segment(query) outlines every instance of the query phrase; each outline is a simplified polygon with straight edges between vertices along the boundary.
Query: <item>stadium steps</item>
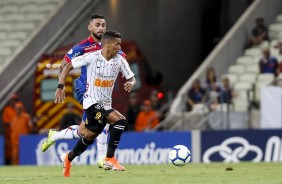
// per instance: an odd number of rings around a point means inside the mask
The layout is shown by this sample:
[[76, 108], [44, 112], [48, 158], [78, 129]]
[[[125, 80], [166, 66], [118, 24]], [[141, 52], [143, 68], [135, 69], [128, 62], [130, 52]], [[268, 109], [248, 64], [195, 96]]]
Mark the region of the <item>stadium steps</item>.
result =
[[9, 60], [16, 51], [24, 42], [29, 40], [32, 35], [32, 33], [37, 31], [37, 29], [40, 29], [40, 25], [45, 23], [49, 19], [53, 12], [57, 11], [59, 9], [61, 4], [66, 1], [54, 0], [23, 0], [19, 1], [13, 0], [0, 0], [0, 46], [3, 48], [8, 48], [10, 51], [8, 55], [4, 58], [0, 64], [0, 72], [4, 70], [10, 61]]
[[[282, 56], [273, 47], [282, 37], [282, 1], [278, 0], [274, 0], [270, 2], [266, 1], [258, 0], [252, 3], [249, 7], [233, 26], [220, 42], [213, 50], [191, 77], [184, 83], [173, 102], [168, 114], [171, 119], [181, 112], [185, 111], [187, 92], [195, 78], [199, 78], [203, 83], [205, 80], [205, 75], [207, 67], [214, 67], [219, 77], [228, 77], [232, 86], [234, 86], [240, 82], [250, 82], [252, 86], [251, 90], [252, 92], [251, 97], [254, 101], [259, 103], [260, 99], [260, 89], [264, 86], [269, 85], [273, 80], [273, 78], [259, 74], [258, 66], [258, 62], [262, 55], [261, 49], [267, 47], [271, 47], [271, 52], [277, 57], [279, 61], [282, 61]], [[269, 32], [270, 42], [266, 41], [259, 45], [247, 50], [244, 50], [245, 40], [249, 39], [251, 31], [254, 25], [254, 20], [258, 17], [265, 17], [266, 23], [273, 22], [273, 24], [269, 25]], [[248, 111], [250, 103], [244, 103], [240, 100], [248, 95], [245, 94], [251, 89], [242, 89], [238, 88], [240, 95], [234, 99], [235, 103], [235, 107], [233, 106], [231, 110], [241, 112]], [[242, 77], [240, 76], [245, 73], [253, 74], [249, 80], [246, 76]], [[185, 118], [183, 118], [183, 122], [186, 122]]]
[[40, 57], [56, 44], [58, 46], [60, 38], [65, 36], [66, 32], [74, 30], [79, 22], [73, 20], [79, 20], [81, 15], [88, 13], [94, 8], [88, 5], [94, 5], [100, 0], [86, 0], [82, 1], [72, 0], [0, 0], [0, 110], [5, 105], [8, 100], [10, 95], [15, 92], [28, 81], [35, 71], [35, 65]]

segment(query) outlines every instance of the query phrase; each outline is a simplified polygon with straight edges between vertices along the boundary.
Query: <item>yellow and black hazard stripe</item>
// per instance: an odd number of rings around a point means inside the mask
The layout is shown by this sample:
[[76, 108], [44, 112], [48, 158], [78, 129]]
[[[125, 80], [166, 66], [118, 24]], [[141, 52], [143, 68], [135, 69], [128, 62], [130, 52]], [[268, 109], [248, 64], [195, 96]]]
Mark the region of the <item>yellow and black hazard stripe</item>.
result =
[[41, 83], [44, 79], [51, 78], [55, 78], [59, 77], [56, 75], [48, 76], [44, 76], [43, 72], [47, 65], [50, 64], [60, 64], [61, 60], [62, 59], [58, 59], [48, 58], [44, 59], [38, 63], [35, 76], [34, 91], [34, 113], [37, 118], [38, 116], [38, 120], [37, 125], [39, 129], [48, 128], [46, 129], [54, 128], [58, 126], [61, 120], [61, 119], [65, 112], [65, 109], [68, 103], [72, 103], [74, 106], [74, 110], [76, 114], [82, 115], [82, 107], [80, 103], [75, 99], [74, 95], [73, 82], [76, 78], [77, 76], [70, 75], [67, 79], [65, 85], [65, 89], [66, 99], [64, 103], [60, 104], [56, 104], [52, 101], [42, 101], [40, 91]]

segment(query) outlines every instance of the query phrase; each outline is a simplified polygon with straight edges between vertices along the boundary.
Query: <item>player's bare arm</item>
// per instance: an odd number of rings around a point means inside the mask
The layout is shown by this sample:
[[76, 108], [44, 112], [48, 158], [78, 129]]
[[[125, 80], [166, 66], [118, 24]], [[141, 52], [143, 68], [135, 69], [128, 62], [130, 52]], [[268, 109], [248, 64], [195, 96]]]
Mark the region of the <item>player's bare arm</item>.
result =
[[135, 78], [133, 77], [129, 79], [124, 85], [124, 90], [128, 92], [130, 92], [135, 84], [136, 82]]
[[66, 65], [63, 70], [60, 76], [59, 81], [58, 87], [55, 93], [55, 97], [54, 102], [57, 103], [63, 103], [65, 98], [64, 87], [66, 79], [69, 74], [70, 70], [74, 67], [72, 67], [72, 63], [70, 63]]
[[60, 79], [60, 76], [64, 68], [68, 63], [65, 59], [63, 59], [60, 65], [58, 73], [58, 79]]

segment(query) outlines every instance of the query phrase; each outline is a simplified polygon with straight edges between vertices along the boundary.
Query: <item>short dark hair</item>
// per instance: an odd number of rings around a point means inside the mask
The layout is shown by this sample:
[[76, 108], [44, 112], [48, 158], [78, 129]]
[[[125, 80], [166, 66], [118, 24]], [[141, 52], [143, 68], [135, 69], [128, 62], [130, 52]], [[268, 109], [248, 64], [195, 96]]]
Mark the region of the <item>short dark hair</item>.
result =
[[121, 38], [121, 34], [119, 32], [111, 30], [107, 31], [103, 34], [101, 41], [104, 42], [105, 40], [105, 39], [120, 38]]
[[93, 20], [94, 19], [104, 19], [106, 18], [102, 15], [94, 14], [92, 14], [89, 19], [89, 22]]

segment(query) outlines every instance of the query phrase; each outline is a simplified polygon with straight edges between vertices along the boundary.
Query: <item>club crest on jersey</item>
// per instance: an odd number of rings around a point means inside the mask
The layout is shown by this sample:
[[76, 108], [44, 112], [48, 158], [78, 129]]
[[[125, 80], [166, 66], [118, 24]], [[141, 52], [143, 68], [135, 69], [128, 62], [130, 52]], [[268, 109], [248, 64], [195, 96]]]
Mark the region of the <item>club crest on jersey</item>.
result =
[[117, 68], [115, 67], [113, 67], [112, 70], [113, 73], [116, 73], [117, 72]]

